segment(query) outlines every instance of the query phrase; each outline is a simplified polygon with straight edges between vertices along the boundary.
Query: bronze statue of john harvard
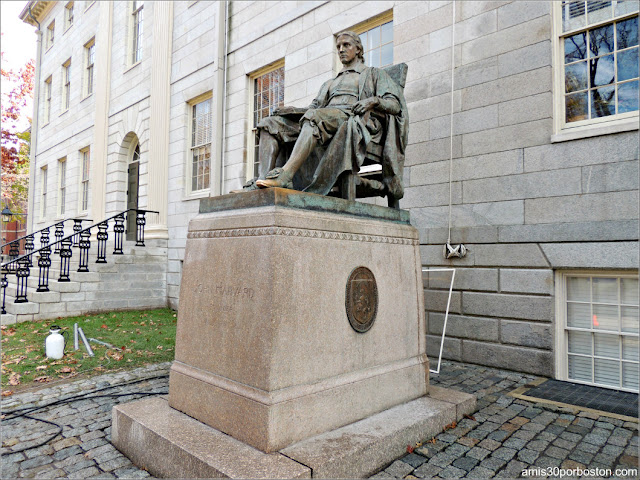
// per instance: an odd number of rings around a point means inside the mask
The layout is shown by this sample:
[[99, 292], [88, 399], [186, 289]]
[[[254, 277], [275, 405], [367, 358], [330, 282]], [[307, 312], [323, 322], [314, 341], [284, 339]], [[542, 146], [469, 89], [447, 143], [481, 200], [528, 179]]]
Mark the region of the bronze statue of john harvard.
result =
[[359, 36], [350, 30], [337, 35], [336, 45], [343, 68], [334, 79], [324, 83], [317, 97], [307, 109], [281, 107], [259, 122], [259, 176], [245, 184], [244, 190], [273, 187], [291, 188], [324, 195], [328, 194], [340, 175], [345, 172], [357, 173], [364, 160], [368, 143], [374, 141], [384, 145], [382, 156], [382, 183], [371, 179], [369, 187], [382, 196], [387, 195], [396, 201], [403, 197], [402, 172], [408, 125], [407, 109], [401, 88], [381, 69], [364, 66], [363, 49]]

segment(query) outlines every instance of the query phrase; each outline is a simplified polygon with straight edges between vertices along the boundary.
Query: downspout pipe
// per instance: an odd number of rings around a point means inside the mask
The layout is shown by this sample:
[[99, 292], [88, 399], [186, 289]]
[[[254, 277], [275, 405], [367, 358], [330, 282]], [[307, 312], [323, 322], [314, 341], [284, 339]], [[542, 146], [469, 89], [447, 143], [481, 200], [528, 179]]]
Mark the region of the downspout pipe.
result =
[[228, 52], [229, 11], [229, 0], [225, 0], [224, 33], [224, 51], [223, 84], [222, 107], [222, 128], [221, 151], [221, 163], [220, 186], [220, 194], [224, 194], [225, 178], [225, 160], [226, 138], [226, 120], [227, 114], [226, 110], [227, 96], [227, 74]]
[[40, 87], [41, 68], [42, 46], [42, 33], [40, 24], [33, 15], [31, 9], [31, 1], [28, 6], [28, 13], [30, 18], [37, 24], [38, 28], [36, 32], [37, 38], [36, 65], [35, 70], [32, 123], [31, 128], [30, 163], [28, 203], [27, 222], [27, 232], [33, 232], [34, 212], [34, 205], [36, 161], [37, 144], [39, 125], [39, 104], [40, 97], [39, 93]]

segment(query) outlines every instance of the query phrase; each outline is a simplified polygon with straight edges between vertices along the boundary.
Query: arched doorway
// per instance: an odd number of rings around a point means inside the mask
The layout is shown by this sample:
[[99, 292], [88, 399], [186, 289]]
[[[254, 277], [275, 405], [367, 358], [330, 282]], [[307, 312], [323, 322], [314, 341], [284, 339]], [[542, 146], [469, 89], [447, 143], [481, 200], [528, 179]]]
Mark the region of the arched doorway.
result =
[[[140, 147], [136, 138], [132, 143], [132, 147], [130, 151], [128, 168], [127, 191], [127, 209], [138, 209], [139, 177]], [[136, 236], [136, 217], [135, 212], [130, 212], [127, 216], [126, 235], [126, 240], [135, 240]]]

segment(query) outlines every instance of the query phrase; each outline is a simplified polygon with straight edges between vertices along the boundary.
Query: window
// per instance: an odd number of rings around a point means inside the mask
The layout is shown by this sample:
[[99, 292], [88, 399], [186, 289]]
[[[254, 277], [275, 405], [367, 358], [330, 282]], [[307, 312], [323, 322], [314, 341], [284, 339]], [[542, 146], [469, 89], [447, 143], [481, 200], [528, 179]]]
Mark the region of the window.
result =
[[191, 192], [201, 191], [209, 188], [210, 182], [211, 148], [212, 126], [212, 99], [208, 98], [204, 100], [191, 105], [191, 138], [190, 161]]
[[355, 27], [352, 30], [359, 34], [364, 48], [364, 59], [367, 66], [382, 68], [393, 64], [393, 23], [392, 12], [387, 12]]
[[565, 0], [556, 7], [562, 9], [561, 14], [557, 12], [557, 21], [562, 24], [556, 27], [560, 31], [557, 55], [559, 68], [557, 78], [562, 80], [557, 89], [562, 98], [561, 105], [562, 111], [557, 112], [562, 128], [571, 128], [638, 116], [638, 1], [569, 1]]
[[143, 43], [142, 39], [143, 33], [143, 13], [144, 1], [133, 1], [131, 4], [131, 58], [130, 62], [132, 65], [140, 61], [142, 57], [142, 49]]
[[48, 49], [53, 46], [54, 42], [55, 32], [55, 21], [52, 21], [47, 28], [46, 35], [46, 49]]
[[88, 210], [89, 198], [89, 180], [90, 158], [90, 148], [88, 147], [81, 151], [82, 166], [81, 185], [81, 196], [80, 203], [81, 201], [80, 209], [83, 213]]
[[49, 123], [50, 119], [51, 107], [52, 85], [52, 77], [50, 76], [45, 80], [44, 89], [45, 98], [44, 107], [44, 124]]
[[568, 272], [560, 274], [557, 284], [561, 291], [557, 293], [561, 303], [559, 310], [560, 316], [558, 323], [558, 379], [638, 392], [639, 347], [638, 284], [638, 274], [594, 274]]
[[73, 24], [74, 20], [74, 14], [73, 10], [74, 6], [74, 2], [73, 1], [66, 3], [64, 15], [65, 23], [64, 21], [65, 26], [65, 30], [67, 29]]
[[90, 95], [93, 93], [94, 83], [94, 68], [95, 46], [95, 38], [89, 41], [85, 46], [85, 75], [84, 73], [85, 81], [85, 90], [84, 95], [85, 97]]
[[259, 139], [259, 133], [257, 129], [257, 124], [264, 118], [269, 116], [273, 111], [276, 108], [284, 105], [284, 93], [285, 81], [284, 60], [263, 69], [252, 76], [253, 97], [252, 116], [252, 127], [248, 144], [253, 147], [250, 149], [248, 174], [250, 178], [257, 177], [259, 173], [259, 157], [258, 153]]
[[68, 110], [70, 105], [70, 100], [71, 90], [70, 86], [71, 72], [71, 58], [63, 64], [62, 69], [63, 76], [62, 81], [63, 85], [62, 98], [62, 110], [63, 112]]
[[47, 182], [48, 170], [47, 166], [41, 167], [41, 196], [40, 215], [42, 219], [46, 216], [47, 202]]
[[64, 216], [65, 212], [66, 198], [66, 165], [67, 167], [66, 157], [58, 160], [58, 175], [59, 179], [58, 192], [58, 212], [59, 216]]

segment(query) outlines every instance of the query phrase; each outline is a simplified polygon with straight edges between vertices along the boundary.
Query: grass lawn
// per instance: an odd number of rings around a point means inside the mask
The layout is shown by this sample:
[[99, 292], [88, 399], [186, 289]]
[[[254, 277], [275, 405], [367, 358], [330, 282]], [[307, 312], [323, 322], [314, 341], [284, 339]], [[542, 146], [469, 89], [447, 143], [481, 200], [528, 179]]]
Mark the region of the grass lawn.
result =
[[[1, 327], [1, 376], [2, 396], [7, 396], [25, 387], [81, 375], [93, 375], [111, 371], [138, 367], [148, 364], [173, 360], [177, 319], [177, 313], [169, 309], [115, 312], [20, 323]], [[63, 359], [57, 360], [45, 358], [44, 343], [51, 325], [59, 325], [65, 333], [66, 342]], [[73, 339], [74, 325], [76, 321], [83, 330], [86, 336], [111, 344], [113, 348], [90, 341], [95, 357], [90, 357], [79, 337], [79, 350], [74, 350]]]

